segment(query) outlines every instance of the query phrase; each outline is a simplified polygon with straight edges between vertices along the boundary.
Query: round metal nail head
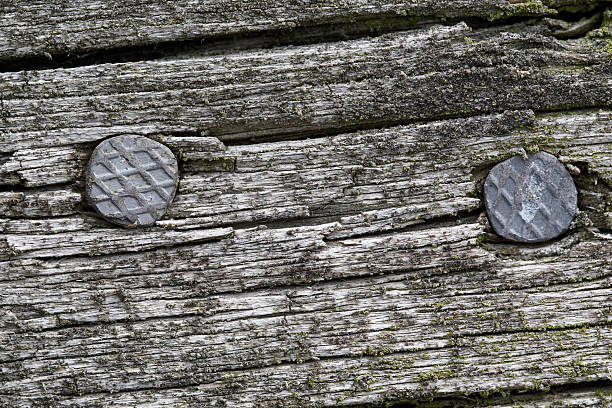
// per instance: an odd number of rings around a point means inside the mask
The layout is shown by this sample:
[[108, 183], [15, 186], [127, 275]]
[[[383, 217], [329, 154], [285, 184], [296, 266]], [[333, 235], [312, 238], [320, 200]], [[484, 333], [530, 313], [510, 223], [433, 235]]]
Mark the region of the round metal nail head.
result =
[[496, 233], [505, 238], [520, 242], [543, 242], [557, 237], [567, 231], [577, 209], [577, 191], [571, 176], [562, 163], [549, 153], [541, 152], [536, 154], [528, 154], [526, 159], [521, 156], [515, 156], [493, 167], [486, 179], [484, 185], [485, 205], [490, 223]]
[[110, 222], [126, 227], [149, 226], [162, 217], [173, 200], [178, 183], [178, 168], [177, 161], [173, 154], [166, 146], [145, 137], [135, 135], [112, 137], [104, 141], [95, 148], [90, 160], [86, 176], [86, 191], [89, 203], [103, 217]]

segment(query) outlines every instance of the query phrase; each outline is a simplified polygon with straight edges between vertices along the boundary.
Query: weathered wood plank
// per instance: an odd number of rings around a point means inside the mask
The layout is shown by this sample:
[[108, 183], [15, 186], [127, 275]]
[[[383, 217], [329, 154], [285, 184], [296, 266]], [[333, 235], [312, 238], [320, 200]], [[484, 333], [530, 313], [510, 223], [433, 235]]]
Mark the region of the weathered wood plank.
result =
[[[509, 396], [489, 398], [484, 397], [487, 393], [465, 395], [432, 403], [427, 397], [423, 398], [423, 406], [429, 407], [436, 403], [441, 407], [466, 406], [470, 404], [479, 404], [484, 407], [497, 408], [548, 408], [552, 406], [556, 408], [612, 408], [612, 387], [603, 385], [581, 385], [579, 390], [563, 391], [556, 389], [549, 389], [542, 385], [542, 390], [527, 394], [523, 393], [515, 393]], [[169, 406], [166, 401], [156, 401], [157, 406], [162, 407]], [[407, 399], [408, 404], [418, 403], [418, 399]], [[83, 398], [81, 404], [84, 400], [88, 402], [88, 398]], [[146, 402], [151, 402], [152, 398], [148, 398]], [[506, 401], [497, 403], [495, 401]], [[405, 406], [400, 403], [400, 407]], [[64, 403], [64, 407], [69, 405]], [[186, 402], [189, 399], [185, 397]]]
[[[232, 0], [206, 0], [202, 1], [180, 0], [169, 2], [159, 0], [143, 1], [70, 1], [54, 4], [44, 1], [19, 0], [2, 4], [0, 11], [0, 59], [42, 56], [49, 58], [56, 54], [82, 53], [111, 48], [148, 45], [152, 44], [260, 33], [272, 30], [286, 30], [302, 26], [315, 30], [317, 25], [339, 23], [364, 24], [363, 30], [371, 29], [372, 19], [385, 18], [392, 21], [394, 17], [406, 18], [404, 25], [414, 24], [421, 18], [439, 19], [474, 18], [494, 20], [520, 16], [533, 16], [554, 15], [557, 11], [549, 7], [581, 5], [577, 0], [551, 0], [524, 2], [510, 2], [499, 0], [457, 0], [447, 1], [433, 0], [414, 2], [375, 0], [366, 2], [357, 0], [341, 1], [289, 1], [267, 0], [255, 3]], [[384, 27], [385, 19], [377, 24]]]
[[[610, 111], [601, 111], [559, 115], [547, 115], [534, 119], [530, 112], [510, 112], [500, 115], [437, 122], [302, 141], [271, 143], [228, 147], [224, 153], [225, 160], [233, 160], [231, 171], [195, 172], [182, 178], [178, 197], [168, 216], [174, 218], [211, 216], [217, 212], [230, 213], [263, 207], [278, 208], [288, 204], [308, 205], [311, 216], [342, 216], [362, 213], [355, 217], [345, 217], [340, 220], [347, 230], [344, 234], [349, 235], [404, 227], [433, 218], [479, 208], [480, 200], [475, 198], [481, 178], [474, 172], [525, 149], [539, 149], [562, 155], [568, 162], [585, 163], [594, 176], [604, 182], [612, 182], [612, 145]], [[610, 200], [609, 191], [604, 190], [599, 206], [593, 199], [592, 205], [601, 211], [606, 207], [601, 204]], [[197, 170], [198, 161], [191, 167], [188, 161], [184, 168]]]
[[[580, 165], [586, 173], [576, 176], [581, 194], [580, 207], [597, 227], [610, 229], [609, 207], [612, 195], [606, 184], [612, 184], [612, 164], [611, 111], [600, 110], [535, 116], [529, 111], [507, 112], [503, 114], [442, 121], [346, 134], [322, 138], [226, 147], [215, 138], [164, 137], [160, 139], [169, 145], [184, 165], [178, 194], [166, 217], [157, 224], [164, 228], [180, 230], [234, 225], [247, 222], [287, 222], [292, 219], [334, 219], [343, 225], [327, 238], [337, 238], [403, 228], [438, 218], [476, 210], [482, 205], [478, 190], [484, 174], [481, 170], [506, 157], [528, 150], [545, 150], [557, 155], [569, 165]], [[73, 215], [78, 209], [78, 193], [71, 193], [72, 201], [59, 203], [49, 210], [46, 201], [35, 199], [46, 192], [4, 192], [6, 205], [0, 207], [0, 216]], [[96, 224], [80, 215], [69, 222], [63, 219], [46, 222], [51, 232], [75, 231], [75, 224], [89, 229]], [[17, 219], [0, 221], [0, 226], [7, 233], [23, 234], [30, 225], [32, 234], [40, 234], [39, 223]], [[57, 180], [44, 161], [31, 176], [37, 180]], [[67, 175], [74, 183], [80, 177], [81, 168]], [[61, 243], [64, 236], [45, 237]], [[25, 195], [31, 199], [16, 200]]]
[[60, 233], [89, 230], [96, 227], [95, 220], [79, 216], [72, 217], [38, 218], [27, 218], [0, 219], [0, 231], [4, 234], [31, 234], [35, 232], [44, 232], [48, 234], [56, 233]]
[[[249, 391], [219, 397], [229, 402], [247, 404], [247, 394], [259, 402], [278, 397], [281, 377], [298, 381], [287, 387], [313, 402], [331, 404], [354, 387], [338, 381], [345, 373], [355, 380], [368, 373], [387, 385], [386, 391], [366, 386], [350, 402], [365, 402], [403, 396], [418, 396], [424, 385], [435, 379], [437, 395], [490, 390], [494, 382], [505, 389], [543, 382], [552, 384], [605, 376], [611, 368], [607, 328], [569, 331], [565, 334], [529, 334], [524, 331], [609, 323], [610, 261], [605, 255], [611, 251], [611, 235], [572, 236], [555, 247], [500, 249], [503, 257], [492, 256], [498, 246], [487, 249], [474, 247], [482, 228], [476, 224], [324, 243], [321, 234], [336, 227], [236, 231], [234, 237], [221, 242], [153, 252], [145, 258], [138, 256], [100, 257], [45, 261], [23, 259], [1, 263], [9, 280], [0, 283], [0, 297], [5, 311], [2, 344], [3, 375], [0, 393], [13, 394], [17, 386], [29, 396], [43, 395], [69, 401], [59, 395], [95, 394], [113, 391], [142, 403], [144, 397], [128, 392], [140, 389], [169, 388], [184, 394], [183, 386], [204, 383], [201, 390], [190, 388], [188, 394], [197, 401], [210, 403], [227, 390], [221, 381], [231, 370]], [[445, 355], [464, 355], [464, 345], [494, 342], [493, 364], [499, 364], [495, 377], [485, 371], [474, 379], [469, 374], [480, 357], [467, 358], [456, 374], [438, 382], [437, 374], [448, 369]], [[418, 368], [386, 370], [369, 366], [389, 353], [390, 364], [416, 359]], [[313, 393], [300, 386], [320, 374], [337, 380]], [[510, 331], [519, 332], [509, 345], [490, 334]], [[230, 293], [260, 286], [268, 288], [276, 282], [287, 288], [262, 289], [242, 294]], [[127, 366], [132, 368], [124, 375], [109, 375], [109, 367]], [[149, 397], [162, 405], [170, 395], [158, 390]], [[295, 284], [340, 278], [344, 278], [307, 287]], [[428, 350], [419, 356], [401, 354], [413, 349]], [[374, 273], [383, 276], [345, 280]], [[582, 352], [585, 331], [590, 346]], [[556, 360], [542, 363], [542, 353]], [[377, 358], [353, 358], [357, 355], [373, 355]], [[572, 356], [566, 352], [567, 346], [575, 348]], [[168, 334], [160, 349], [155, 345]], [[530, 338], [524, 346], [518, 338]], [[466, 385], [481, 383], [482, 389]]]
[[[271, 171], [299, 171], [309, 167], [322, 166], [327, 161], [340, 160], [344, 163], [371, 167], [379, 161], [389, 161], [395, 158], [381, 148], [376, 151], [378, 159], [368, 162], [363, 154], [363, 160], [357, 161], [356, 151], [369, 143], [368, 139], [376, 138], [402, 146], [412, 144], [411, 151], [414, 155], [436, 154], [426, 149], [433, 147], [431, 133], [438, 132], [443, 140], [453, 139], [457, 146], [444, 146], [445, 150], [455, 148], [457, 154], [462, 143], [473, 143], [480, 137], [485, 148], [477, 148], [471, 155], [477, 155], [490, 148], [494, 137], [501, 156], [500, 144], [503, 136], [512, 135], [511, 142], [504, 141], [513, 153], [519, 146], [519, 141], [526, 148], [553, 148], [568, 156], [560, 157], [566, 162], [583, 162], [604, 181], [609, 181], [612, 168], [607, 155], [610, 110], [571, 112], [560, 114], [541, 114], [534, 120], [531, 112], [509, 112], [501, 116], [497, 115], [472, 118], [468, 121], [460, 120], [451, 120], [415, 126], [395, 127], [385, 131], [376, 130], [305, 141], [262, 144], [251, 147], [231, 146], [227, 148], [219, 139], [212, 137], [186, 137], [160, 136], [156, 138], [169, 146], [180, 160], [185, 173], [204, 173], [220, 171], [233, 172], [254, 172], [265, 168]], [[75, 182], [81, 178], [85, 159], [93, 147], [87, 143], [53, 148], [25, 149], [14, 152], [0, 167], [0, 184], [29, 187]], [[348, 158], [340, 156], [348, 152], [353, 152]], [[522, 128], [529, 128], [530, 133], [520, 132]], [[573, 147], [565, 143], [579, 143]], [[479, 158], [476, 167], [484, 158]], [[422, 137], [421, 132], [426, 133], [427, 137]], [[419, 162], [416, 157], [412, 162]]]
[[[8, 397], [25, 407], [31, 406], [32, 400], [58, 406], [93, 406], [102, 403], [123, 407], [144, 404], [159, 407], [168, 407], [183, 404], [214, 406], [237, 405], [248, 407], [269, 406], [307, 407], [348, 405], [366, 402], [372, 403], [393, 400], [426, 398], [432, 394], [448, 396], [520, 388], [538, 388], [570, 381], [585, 381], [606, 378], [611, 370], [608, 339], [612, 332], [606, 327], [557, 331], [493, 335], [453, 340], [454, 346], [389, 354], [364, 351], [364, 356], [322, 359], [296, 364], [280, 364], [271, 367], [235, 370], [213, 373], [205, 372], [201, 360], [206, 353], [206, 340], [202, 337], [192, 339], [195, 349], [181, 361], [169, 362], [173, 356], [185, 350], [179, 342], [170, 354], [162, 350], [156, 357], [167, 357], [167, 376], [174, 379], [178, 386], [164, 388], [152, 393], [148, 387], [139, 385], [132, 379], [136, 376], [150, 377], [149, 370], [159, 368], [146, 352], [136, 356], [120, 352], [89, 359], [79, 358], [60, 360], [52, 364], [54, 371], [70, 375], [65, 378], [53, 373], [41, 376], [54, 388], [59, 386], [64, 396], [58, 397], [48, 393], [46, 397]], [[27, 391], [36, 380], [40, 369], [37, 364], [24, 364], [23, 370], [33, 374], [32, 380], [23, 381], [19, 392]], [[110, 392], [92, 392], [92, 376], [109, 385]], [[136, 328], [115, 333], [120, 338], [138, 338], [145, 334]], [[134, 370], [121, 372], [125, 359], [133, 360]], [[105, 366], [118, 369], [111, 376]]]
[[318, 134], [345, 129], [451, 116], [466, 116], [509, 109], [545, 110], [610, 106], [612, 102], [612, 61], [608, 50], [594, 38], [563, 41], [553, 39], [546, 25], [538, 24], [471, 31], [464, 23], [449, 27], [437, 27], [345, 42], [274, 49], [172, 61], [98, 65], [80, 68], [0, 74], [2, 100], [0, 142], [0, 152], [96, 141], [109, 136], [128, 133], [146, 134], [188, 132], [195, 135], [204, 132], [225, 140], [313, 133]]
[[[275, 285], [288, 285], [403, 270], [430, 268], [460, 268], [461, 261], [448, 256], [443, 246], [447, 245], [457, 256], [462, 250], [475, 266], [487, 261], [491, 257], [480, 249], [470, 249], [469, 242], [474, 242], [481, 230], [480, 226], [473, 225], [402, 234], [392, 237], [342, 242], [326, 246], [323, 235], [338, 226], [332, 224], [305, 230], [296, 229], [236, 231], [233, 238], [200, 246], [189, 245], [170, 250], [157, 250], [144, 259], [137, 255], [122, 255], [117, 258], [99, 257], [87, 257], [63, 260], [15, 260], [0, 263], [4, 277], [2, 299], [8, 304], [28, 304], [15, 282], [21, 282], [33, 296], [32, 301], [39, 303], [45, 291], [49, 304], [63, 303], [68, 295], [51, 289], [36, 290], [36, 281], [45, 281], [48, 274], [50, 288], [62, 282], [72, 287], [80, 286], [83, 279], [87, 288], [96, 275], [84, 276], [97, 270], [112, 280], [138, 276], [150, 271], [151, 275], [145, 279], [138, 279], [140, 285], [160, 273], [170, 280], [159, 289], [164, 292], [170, 288], [173, 274], [179, 286], [188, 284], [202, 295], [213, 293], [233, 292]], [[84, 290], [75, 292], [85, 296], [75, 316], [64, 315], [63, 318], [76, 322], [98, 321], [98, 307]], [[141, 318], [152, 317], [166, 309], [156, 307], [154, 302], [142, 310]], [[396, 248], [397, 258], [384, 260], [384, 249]], [[38, 265], [36, 276], [28, 277], [27, 272], [34, 264]], [[31, 329], [43, 329], [49, 326], [36, 326], [36, 319]], [[369, 262], [376, 262], [377, 267], [367, 268]], [[54, 318], [50, 327], [56, 327]], [[222, 254], [218, 259], [214, 254]]]

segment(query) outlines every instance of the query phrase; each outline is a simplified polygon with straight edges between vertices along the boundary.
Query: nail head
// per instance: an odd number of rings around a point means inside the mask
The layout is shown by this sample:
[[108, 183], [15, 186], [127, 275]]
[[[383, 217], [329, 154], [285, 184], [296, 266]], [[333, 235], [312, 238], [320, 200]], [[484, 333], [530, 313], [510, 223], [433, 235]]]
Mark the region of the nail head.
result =
[[176, 158], [166, 146], [145, 137], [136, 135], [124, 135], [105, 140], [96, 147], [90, 159], [86, 175], [86, 191], [89, 203], [102, 217], [111, 222], [126, 227], [148, 226], [153, 224], [162, 217], [173, 200], [178, 183], [178, 166]]
[[490, 223], [496, 233], [504, 238], [524, 243], [543, 242], [555, 238], [567, 231], [577, 209], [577, 191], [571, 175], [557, 158], [545, 151], [534, 154], [528, 154], [526, 159], [517, 155], [493, 167], [486, 178], [484, 186], [485, 206]]

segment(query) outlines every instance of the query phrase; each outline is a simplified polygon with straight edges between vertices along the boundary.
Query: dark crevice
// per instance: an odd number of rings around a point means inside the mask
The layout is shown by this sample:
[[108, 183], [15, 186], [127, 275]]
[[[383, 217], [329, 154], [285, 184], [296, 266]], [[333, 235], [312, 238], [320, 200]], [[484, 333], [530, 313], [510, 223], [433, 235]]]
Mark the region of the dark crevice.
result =
[[338, 238], [330, 239], [324, 238], [324, 242], [329, 242], [362, 238], [375, 237], [382, 238], [380, 237], [391, 236], [407, 232], [412, 232], [450, 227], [465, 224], [470, 224], [475, 223], [482, 212], [484, 207], [482, 206], [473, 210], [467, 210], [459, 211], [454, 215], [451, 214], [442, 216], [429, 218], [425, 217], [420, 220], [422, 222], [404, 227], [358, 234], [353, 234], [346, 238]]
[[305, 218], [301, 217], [298, 217], [279, 219], [272, 221], [259, 221], [241, 222], [235, 223], [229, 222], [219, 225], [226, 226], [230, 226], [237, 230], [241, 230], [264, 226], [266, 229], [270, 229], [272, 230], [277, 229], [296, 228], [312, 226], [314, 227], [335, 222], [339, 222], [344, 215], [338, 215], [336, 216], [314, 216]]
[[227, 146], [246, 145], [273, 142], [303, 140], [327, 137], [333, 137], [349, 133], [374, 130], [385, 130], [400, 126], [420, 125], [438, 121], [468, 118], [484, 115], [489, 115], [501, 113], [508, 109], [494, 110], [486, 110], [474, 110], [467, 114], [453, 113], [437, 115], [411, 119], [385, 120], [374, 121], [354, 122], [338, 127], [327, 127], [323, 130], [320, 126], [302, 127], [289, 131], [286, 129], [268, 129], [261, 132], [261, 135], [254, 135], [250, 132], [246, 134], [241, 133], [212, 135], [216, 137], [220, 140]]
[[[132, 62], [172, 58], [181, 58], [230, 53], [243, 50], [272, 48], [278, 46], [301, 45], [348, 40], [381, 35], [387, 33], [421, 28], [433, 25], [442, 25], [451, 26], [463, 21], [474, 30], [522, 23], [531, 24], [546, 17], [527, 17], [519, 16], [491, 21], [480, 17], [449, 18], [442, 16], [398, 16], [394, 14], [376, 14], [371, 16], [346, 17], [349, 22], [337, 21], [320, 21], [315, 24], [286, 30], [280, 29], [197, 37], [174, 41], [164, 41], [84, 51], [58, 51], [44, 52], [39, 55], [20, 58], [6, 58], [0, 61], [0, 72], [11, 72], [25, 70], [38, 70], [75, 67], [108, 63]], [[600, 2], [575, 10], [561, 10], [558, 14], [547, 16], [571, 22], [576, 21], [584, 17], [588, 18], [610, 6], [611, 2]], [[596, 28], [596, 22], [589, 26]]]
[[[346, 406], [346, 408], [468, 408], [498, 406], [498, 405], [518, 407], [527, 406], [531, 407], [537, 405], [554, 407], [552, 406], [566, 407], [562, 403], [565, 398], [565, 394], [591, 393], [590, 398], [601, 398], [601, 407], [608, 406], [612, 392], [612, 379], [598, 379], [596, 380], [548, 386], [542, 383], [540, 387], [535, 387], [531, 389], [521, 389], [501, 390], [493, 392], [486, 391], [469, 393], [460, 396], [416, 399], [399, 402], [388, 402], [383, 405], [377, 404], [363, 404]], [[570, 405], [576, 407], [583, 405]], [[607, 398], [604, 403], [603, 398]]]
[[[564, 107], [537, 110], [511, 107], [505, 107], [501, 109], [491, 109], [473, 110], [466, 114], [460, 113], [451, 113], [411, 119], [371, 121], [360, 123], [351, 123], [341, 127], [330, 127], [323, 129], [319, 127], [313, 128], [304, 127], [288, 132], [277, 132], [273, 129], [262, 131], [262, 135], [253, 136], [251, 131], [248, 135], [238, 133], [228, 134], [210, 135], [217, 138], [227, 146], [247, 145], [272, 142], [303, 140], [337, 136], [349, 133], [373, 130], [381, 131], [400, 126], [421, 125], [439, 121], [465, 119], [481, 116], [501, 114], [509, 110], [532, 111], [537, 115], [542, 115], [558, 113], [578, 113], [611, 108], [607, 105], [594, 105], [570, 108]], [[189, 136], [196, 137], [201, 135], [197, 132], [183, 132], [180, 136]], [[169, 133], [168, 136], [180, 135], [177, 133]]]
[[585, 34], [601, 25], [603, 18], [603, 12], [600, 11], [589, 18], [579, 22], [572, 24], [569, 28], [557, 30], [552, 33], [556, 38], [563, 39], [578, 38], [585, 35]]
[[583, 36], [589, 31], [600, 27], [603, 19], [603, 14], [607, 8], [612, 7], [612, 1], [608, 0], [595, 3], [587, 4], [577, 7], [562, 7], [558, 9], [558, 13], [552, 17], [551, 23], [558, 22], [563, 22], [567, 23], [567, 27], [559, 27], [555, 30], [553, 30], [552, 35], [561, 39], [578, 38]]
[[58, 183], [54, 184], [47, 184], [42, 186], [38, 186], [28, 187], [22, 184], [10, 185], [0, 185], [0, 193], [4, 192], [15, 193], [23, 192], [24, 193], [31, 193], [56, 191], [72, 189], [74, 188], [75, 183]]
[[373, 15], [368, 18], [364, 17], [352, 22], [322, 22], [308, 26], [303, 26], [287, 30], [278, 29], [197, 37], [173, 41], [162, 41], [122, 47], [113, 47], [82, 52], [51, 52], [44, 55], [21, 58], [12, 60], [6, 59], [0, 61], [0, 71], [8, 72], [12, 71], [68, 68], [107, 63], [117, 63], [143, 61], [168, 58], [183, 58], [201, 55], [225, 54], [243, 50], [269, 48], [279, 46], [311, 44], [321, 42], [339, 41], [383, 34], [389, 32], [412, 29], [439, 22], [437, 17], [400, 17], [393, 15]]
[[377, 16], [370, 19], [348, 23], [335, 23], [300, 27], [289, 30], [269, 30], [252, 33], [214, 36], [175, 41], [161, 42], [124, 47], [111, 48], [81, 53], [55, 53], [18, 59], [0, 61], [0, 72], [68, 68], [107, 63], [119, 63], [171, 58], [184, 58], [202, 55], [216, 55], [252, 49], [265, 49], [279, 46], [300, 45], [355, 39], [370, 36], [375, 36], [391, 32], [418, 28], [436, 23], [450, 25], [455, 24], [460, 20], [448, 20], [443, 22], [436, 18], [424, 18], [385, 16]]
[[[75, 210], [75, 211], [71, 213], [67, 213], [59, 215], [52, 215], [36, 216], [32, 215], [26, 216], [16, 216], [1, 214], [0, 218], [7, 220], [24, 221], [41, 221], [57, 219], [71, 218], [77, 216], [81, 214], [80, 212]], [[87, 219], [87, 213], [83, 218]], [[76, 232], [74, 231], [65, 231], [68, 232]]]

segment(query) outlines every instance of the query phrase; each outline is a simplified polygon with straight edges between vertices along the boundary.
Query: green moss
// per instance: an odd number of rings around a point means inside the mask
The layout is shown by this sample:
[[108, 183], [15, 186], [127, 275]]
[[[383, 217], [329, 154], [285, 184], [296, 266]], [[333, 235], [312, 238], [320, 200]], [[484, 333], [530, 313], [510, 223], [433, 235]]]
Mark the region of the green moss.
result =
[[[601, 49], [603, 52], [611, 54], [611, 59], [612, 57], [612, 39], [606, 39], [602, 44]], [[611, 35], [612, 37], [612, 34]]]
[[506, 19], [511, 17], [530, 16], [536, 16], [553, 15], [557, 14], [557, 10], [548, 7], [538, 0], [530, 0], [520, 3], [511, 4], [501, 10], [487, 14], [486, 18], [490, 21], [493, 21], [501, 19]]
[[372, 346], [368, 346], [365, 350], [360, 353], [361, 356], [383, 356], [389, 354], [393, 352], [390, 347], [384, 346], [378, 346], [374, 347]]
[[236, 167], [236, 159], [231, 157], [220, 157], [207, 160], [201, 160], [193, 163], [197, 168], [198, 171], [207, 172], [224, 170], [222, 171], [234, 171]]
[[[564, 4], [558, 0], [548, 0], [547, 2], [551, 7], [555, 7], [559, 12], [566, 12], [575, 14], [582, 13], [588, 13], [594, 10], [601, 2], [600, 0], [584, 0], [576, 1], [572, 3], [568, 4]], [[555, 4], [560, 3], [562, 4]]]
[[317, 377], [312, 377], [308, 379], [307, 384], [310, 389], [321, 388], [321, 385], [319, 385], [326, 382], [322, 379]]
[[482, 246], [485, 238], [485, 234], [479, 234], [476, 238], [475, 246], [479, 247]]
[[451, 369], [447, 369], [443, 370], [433, 370], [423, 373], [418, 373], [418, 381], [422, 383], [428, 383], [426, 382], [436, 381], [441, 379], [454, 378], [458, 376], [457, 372]]
[[412, 368], [414, 365], [414, 359], [409, 357], [402, 358], [385, 358], [379, 359], [375, 364], [374, 362], [372, 368], [384, 370], [404, 370]]

